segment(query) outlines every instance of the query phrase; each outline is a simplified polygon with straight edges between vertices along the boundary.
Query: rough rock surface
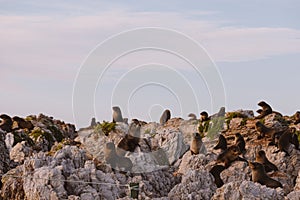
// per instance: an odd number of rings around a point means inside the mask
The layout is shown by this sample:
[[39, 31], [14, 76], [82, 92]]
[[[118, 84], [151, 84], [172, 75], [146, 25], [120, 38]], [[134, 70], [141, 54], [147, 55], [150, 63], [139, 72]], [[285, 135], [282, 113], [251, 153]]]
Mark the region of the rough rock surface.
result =
[[[135, 192], [129, 185], [138, 183], [138, 199], [258, 199], [300, 199], [300, 152], [291, 145], [289, 157], [283, 152], [275, 152], [279, 149], [275, 146], [269, 146], [266, 139], [257, 139], [258, 134], [255, 128], [255, 124], [258, 120], [254, 119], [253, 111], [239, 110], [225, 114], [225, 121], [221, 121], [223, 129], [213, 129], [215, 121], [209, 121], [209, 131], [213, 135], [212, 139], [207, 137], [208, 131], [203, 133], [204, 137], [202, 140], [207, 150], [206, 154], [191, 155], [189, 148], [193, 133], [198, 132], [199, 120], [186, 120], [179, 118], [172, 118], [164, 124], [139, 122], [141, 126], [139, 146], [132, 152], [126, 152], [125, 157], [129, 158], [133, 165], [132, 170], [128, 172], [120, 172], [111, 168], [109, 164], [105, 163], [104, 154], [104, 147], [107, 142], [113, 142], [116, 146], [128, 132], [130, 124], [124, 123], [116, 123], [115, 128], [105, 135], [103, 130], [96, 129], [97, 125], [81, 129], [77, 132], [74, 126], [41, 114], [37, 116], [30, 116], [25, 119], [29, 121], [34, 125], [33, 130], [23, 129], [16, 129], [9, 133], [0, 130], [0, 155], [1, 199], [68, 199], [72, 200], [89, 199], [130, 199], [130, 191]], [[234, 134], [240, 132], [246, 142], [246, 152], [239, 156], [250, 161], [255, 161], [255, 153], [259, 150], [264, 150], [268, 159], [278, 167], [280, 171], [267, 173], [269, 176], [281, 182], [284, 187], [273, 189], [251, 181], [251, 170], [246, 162], [240, 161], [235, 161], [219, 175], [225, 184], [218, 189], [214, 182], [214, 178], [209, 172], [216, 163], [217, 158], [221, 151], [213, 149], [217, 142], [219, 133], [226, 137], [229, 146], [235, 145]], [[294, 126], [300, 132], [300, 125], [293, 125], [293, 117], [282, 117], [274, 112], [261, 120], [266, 126], [279, 130]]]

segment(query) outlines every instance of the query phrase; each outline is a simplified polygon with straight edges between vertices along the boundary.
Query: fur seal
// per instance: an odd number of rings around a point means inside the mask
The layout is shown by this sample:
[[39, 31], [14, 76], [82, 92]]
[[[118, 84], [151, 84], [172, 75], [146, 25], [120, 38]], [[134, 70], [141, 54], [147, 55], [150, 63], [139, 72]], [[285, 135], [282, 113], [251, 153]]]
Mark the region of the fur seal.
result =
[[202, 138], [199, 133], [195, 132], [197, 133], [193, 133], [193, 136], [190, 147], [191, 154], [194, 155], [201, 153], [206, 154], [206, 150], [204, 145], [202, 141]]
[[216, 149], [220, 149], [224, 151], [227, 149], [227, 141], [225, 137], [221, 134], [220, 134], [217, 145], [212, 149], [218, 150]]
[[221, 172], [225, 170], [225, 167], [222, 165], [216, 165], [209, 171], [213, 176], [215, 181], [214, 181], [217, 187], [219, 188], [223, 186], [224, 184], [224, 183], [220, 176]]
[[218, 155], [217, 159], [217, 163], [224, 162], [225, 168], [228, 168], [232, 162], [237, 161], [241, 161], [248, 162], [248, 161], [238, 156], [241, 154], [241, 153], [238, 147], [236, 146], [230, 146], [230, 147], [220, 154]]
[[265, 138], [263, 137], [267, 136], [271, 138], [273, 138], [275, 133], [276, 133], [275, 129], [270, 128], [266, 126], [259, 121], [257, 121], [255, 125], [256, 131], [260, 132], [259, 133], [258, 139]]
[[113, 108], [112, 106], [113, 114], [113, 120], [114, 124], [116, 122], [124, 122], [122, 115], [121, 110], [118, 106], [114, 106]]
[[205, 111], [204, 111], [200, 113], [200, 122], [208, 121], [212, 118], [210, 117], [209, 117], [207, 112]]
[[133, 152], [134, 152], [137, 146], [141, 146], [139, 145], [140, 139], [140, 129], [141, 127], [139, 123], [131, 123], [129, 127], [128, 133], [125, 136], [118, 144], [117, 147], [117, 154], [120, 156], [124, 156], [126, 153], [126, 151]]
[[2, 121], [0, 125], [0, 127], [3, 131], [7, 132], [7, 133], [12, 131], [12, 128], [13, 122], [11, 118], [12, 117], [7, 116], [9, 115], [3, 114], [1, 116], [0, 114], [0, 119], [2, 119]]
[[188, 120], [197, 120], [197, 116], [193, 113], [191, 113], [187, 116], [191, 119]]
[[286, 130], [279, 138], [278, 143], [277, 145], [279, 150], [277, 151], [276, 152], [276, 153], [280, 151], [287, 153], [285, 154], [289, 156], [289, 152], [290, 142], [292, 139], [292, 132], [291, 134], [290, 130]]
[[249, 162], [249, 165], [251, 169], [252, 173], [252, 180], [253, 182], [257, 182], [268, 187], [272, 188], [283, 187], [281, 183], [280, 182], [275, 180], [271, 178], [267, 175], [263, 165], [261, 163], [253, 162]]
[[256, 153], [255, 163], [256, 162], [262, 164], [264, 167], [266, 172], [277, 171], [278, 171], [278, 170], [277, 166], [270, 162], [266, 156], [266, 155], [265, 151], [261, 150]]
[[171, 117], [171, 113], [170, 110], [166, 109], [163, 113], [160, 118], [160, 124], [164, 125]]
[[236, 133], [235, 136], [235, 146], [239, 147], [239, 149], [242, 153], [246, 152], [245, 145], [246, 145], [245, 141], [243, 137], [240, 133]]
[[25, 129], [25, 128], [29, 130], [32, 130], [34, 128], [33, 124], [29, 121], [24, 120], [24, 119], [17, 116], [16, 116], [12, 118], [13, 120], [13, 121], [17, 122], [19, 130], [20, 129]]
[[254, 118], [257, 119], [261, 119], [270, 114], [272, 114], [273, 111], [272, 110], [271, 106], [265, 102], [263, 101], [262, 101], [258, 103], [258, 106], [262, 107], [261, 111], [260, 109], [259, 112], [260, 110], [260, 115]]
[[290, 141], [295, 147], [295, 149], [299, 150], [299, 143], [298, 136], [296, 132], [296, 128], [295, 127], [291, 127], [293, 128], [290, 128], [292, 134], [291, 139], [291, 141]]
[[116, 154], [116, 151], [115, 146], [113, 142], [108, 142], [105, 146], [104, 152], [104, 156], [106, 163], [111, 165], [111, 167], [113, 170], [117, 168], [121, 171], [122, 171], [126, 172], [131, 170], [133, 165], [130, 159], [123, 156], [120, 156]]
[[293, 123], [296, 125], [300, 123], [300, 111], [297, 111], [294, 115], [295, 122]]

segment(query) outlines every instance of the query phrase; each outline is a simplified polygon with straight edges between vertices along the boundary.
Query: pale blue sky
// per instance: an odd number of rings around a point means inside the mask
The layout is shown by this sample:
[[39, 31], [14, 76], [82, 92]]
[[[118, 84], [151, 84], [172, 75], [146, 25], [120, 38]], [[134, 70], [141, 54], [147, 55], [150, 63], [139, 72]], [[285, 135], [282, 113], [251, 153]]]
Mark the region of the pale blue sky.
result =
[[[217, 66], [223, 79], [226, 93], [226, 110], [235, 110], [241, 108], [257, 110], [256, 103], [263, 99], [270, 103], [274, 109], [289, 115], [300, 109], [300, 97], [298, 86], [300, 71], [299, 65], [300, 61], [300, 1], [277, 1], [273, 0], [263, 1], [240, 1], [236, 0], [212, 1], [173, 1], [117, 1], [50, 1], [0, 1], [0, 69], [1, 99], [0, 112], [15, 115], [25, 116], [31, 114], [45, 113], [69, 122], [74, 122], [72, 111], [72, 98], [73, 84], [80, 66], [91, 51], [100, 43], [112, 35], [129, 29], [152, 26], [173, 29], [188, 35], [204, 47]], [[95, 114], [99, 121], [111, 119], [111, 107], [101, 99], [105, 94], [109, 94], [114, 86], [113, 80], [117, 81], [126, 70], [138, 64], [145, 64], [153, 60], [162, 64], [167, 64], [177, 70], [188, 79], [192, 87], [196, 90], [199, 106], [195, 106], [191, 96], [191, 101], [183, 102], [191, 106], [182, 113], [179, 109], [174, 96], [169, 94], [165, 96], [163, 90], [154, 86], [145, 88], [132, 97], [130, 108], [122, 108], [125, 117], [136, 117], [146, 120], [158, 120], [160, 111], [167, 107], [172, 109], [174, 115], [186, 118], [187, 112], [193, 112], [197, 114], [202, 110], [216, 112], [211, 108], [209, 94], [202, 79], [195, 77], [193, 72], [189, 70], [187, 65], [169, 55], [149, 51], [139, 54], [130, 55], [114, 65], [107, 75], [103, 91], [96, 91]], [[77, 122], [79, 127], [89, 124], [90, 117], [83, 114], [87, 121], [81, 120]], [[146, 76], [155, 76], [156, 72], [150, 71]], [[159, 73], [167, 73], [163, 70]]]

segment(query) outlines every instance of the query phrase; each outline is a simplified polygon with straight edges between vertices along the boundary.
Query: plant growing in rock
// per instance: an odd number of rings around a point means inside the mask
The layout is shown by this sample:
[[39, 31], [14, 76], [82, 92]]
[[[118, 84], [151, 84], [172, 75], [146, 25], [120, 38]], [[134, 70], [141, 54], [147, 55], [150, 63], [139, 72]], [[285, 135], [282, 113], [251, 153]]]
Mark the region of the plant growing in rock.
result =
[[107, 136], [108, 136], [110, 132], [115, 130], [116, 124], [117, 123], [104, 121], [102, 123], [98, 124], [94, 127], [94, 132], [98, 134], [102, 133], [101, 132], [101, 131]]

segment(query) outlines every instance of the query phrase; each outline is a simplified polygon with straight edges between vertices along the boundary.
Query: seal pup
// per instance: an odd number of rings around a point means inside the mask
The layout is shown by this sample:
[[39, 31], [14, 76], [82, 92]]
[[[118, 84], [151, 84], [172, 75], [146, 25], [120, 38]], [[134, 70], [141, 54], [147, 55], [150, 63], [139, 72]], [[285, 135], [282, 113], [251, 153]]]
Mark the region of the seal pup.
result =
[[222, 165], [215, 165], [209, 172], [213, 175], [214, 179], [214, 181], [217, 187], [219, 188], [223, 186], [224, 184], [224, 183], [220, 176], [221, 172], [225, 170], [225, 167]]
[[265, 185], [268, 187], [272, 188], [283, 187], [281, 183], [280, 182], [275, 180], [271, 178], [267, 175], [264, 167], [261, 163], [255, 162], [249, 162], [249, 167], [251, 168], [252, 174], [252, 180], [253, 182], [257, 182], [261, 184], [261, 185]]
[[240, 149], [241, 153], [245, 153], [246, 152], [245, 145], [246, 145], [245, 141], [243, 137], [240, 133], [236, 133], [235, 136], [235, 146], [239, 147], [239, 151]]
[[261, 119], [270, 114], [272, 114], [273, 111], [272, 110], [271, 106], [264, 101], [260, 101], [258, 104], [258, 106], [262, 107], [261, 112], [260, 110], [260, 115], [254, 118], [257, 119]]
[[277, 171], [278, 171], [278, 170], [277, 166], [270, 162], [266, 156], [266, 154], [264, 150], [259, 150], [261, 151], [256, 152], [256, 155], [255, 162], [262, 164], [264, 167], [266, 172]]
[[225, 137], [221, 134], [220, 134], [218, 139], [218, 143], [217, 144], [213, 149], [218, 150], [216, 149], [220, 149], [224, 151], [227, 149], [227, 141]]
[[160, 118], [160, 124], [163, 125], [171, 118], [171, 114], [170, 110], [166, 109], [163, 113]]
[[121, 110], [118, 106], [114, 106], [113, 108], [112, 106], [113, 114], [113, 120], [114, 124], [116, 122], [124, 122], [122, 115]]
[[203, 122], [208, 121], [212, 118], [210, 117], [209, 117], [207, 112], [205, 111], [204, 111], [200, 113], [200, 122]]
[[131, 123], [129, 127], [128, 133], [124, 136], [118, 144], [117, 147], [117, 154], [120, 156], [124, 156], [126, 153], [126, 151], [133, 152], [134, 152], [137, 146], [141, 146], [139, 145], [140, 139], [140, 129], [141, 127], [139, 123]]
[[17, 116], [16, 116], [12, 118], [14, 122], [15, 121], [17, 124], [19, 129], [25, 129], [32, 130], [34, 128], [33, 124], [29, 121], [24, 120], [24, 119]]
[[189, 119], [190, 120], [197, 120], [197, 116], [193, 113], [191, 113], [188, 115]]
[[0, 114], [0, 119], [2, 119], [2, 121], [0, 125], [0, 127], [3, 131], [7, 132], [7, 133], [12, 131], [13, 122], [11, 118], [12, 117], [7, 116], [9, 115], [3, 114], [1, 116]]
[[217, 159], [217, 163], [223, 162], [226, 169], [227, 168], [228, 168], [232, 162], [236, 161], [240, 161], [249, 162], [243, 158], [239, 157], [239, 156], [241, 153], [238, 147], [234, 145], [232, 146], [231, 146], [223, 152], [222, 153], [218, 155]]
[[200, 153], [205, 154], [207, 153], [206, 149], [202, 141], [202, 138], [199, 133], [195, 132], [197, 133], [193, 133], [192, 142], [191, 140], [190, 150], [192, 155], [196, 155]]

